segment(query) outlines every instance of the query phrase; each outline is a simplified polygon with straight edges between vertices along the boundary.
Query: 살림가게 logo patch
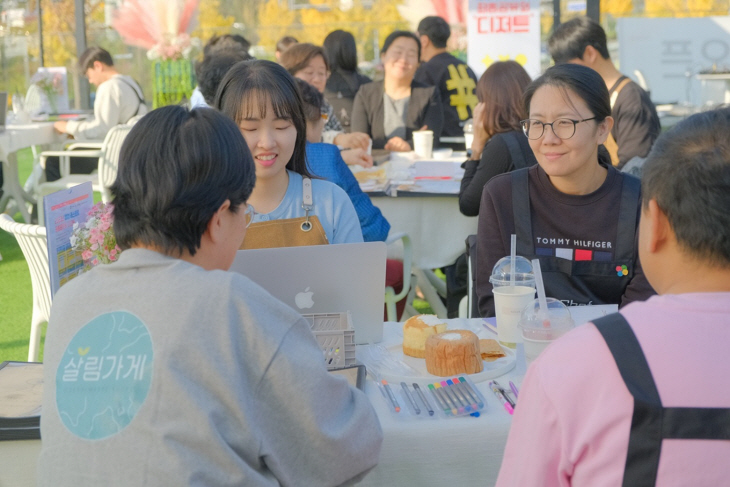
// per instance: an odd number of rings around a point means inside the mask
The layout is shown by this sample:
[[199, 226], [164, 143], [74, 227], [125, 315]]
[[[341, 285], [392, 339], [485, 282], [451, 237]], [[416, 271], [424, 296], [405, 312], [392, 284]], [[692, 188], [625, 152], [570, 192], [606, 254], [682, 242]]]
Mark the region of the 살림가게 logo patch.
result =
[[132, 421], [147, 397], [151, 384], [153, 365], [153, 351], [151, 338], [147, 326], [136, 316], [126, 311], [118, 311], [97, 316], [78, 331], [69, 343], [56, 372], [56, 402], [59, 415], [64, 425], [75, 435], [84, 439], [97, 440], [111, 436], [121, 431]]

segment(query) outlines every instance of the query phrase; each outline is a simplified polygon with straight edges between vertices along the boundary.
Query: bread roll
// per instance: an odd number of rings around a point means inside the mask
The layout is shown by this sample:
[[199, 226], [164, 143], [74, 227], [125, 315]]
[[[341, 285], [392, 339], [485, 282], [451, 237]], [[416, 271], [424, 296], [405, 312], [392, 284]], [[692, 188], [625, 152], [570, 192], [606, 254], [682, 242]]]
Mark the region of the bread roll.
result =
[[462, 374], [471, 374], [481, 372], [483, 367], [478, 338], [473, 332], [466, 330], [448, 330], [448, 331], [430, 336], [426, 341], [426, 350], [425, 355], [427, 372], [440, 377]]

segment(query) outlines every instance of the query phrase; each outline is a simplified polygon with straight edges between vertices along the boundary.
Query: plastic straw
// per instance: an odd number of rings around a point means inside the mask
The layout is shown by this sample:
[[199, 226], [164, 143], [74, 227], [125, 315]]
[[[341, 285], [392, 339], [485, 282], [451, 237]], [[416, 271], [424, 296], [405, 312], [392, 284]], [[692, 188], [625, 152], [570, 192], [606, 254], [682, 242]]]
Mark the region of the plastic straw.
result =
[[550, 323], [545, 290], [541, 272], [540, 262], [537, 258], [532, 260], [533, 271], [535, 278], [538, 297], [539, 305], [539, 316], [542, 315], [543, 324], [545, 327], [549, 327]]
[[510, 263], [511, 267], [510, 280], [510, 286], [513, 287], [515, 286], [516, 262], [516, 234], [511, 234], [511, 246]]

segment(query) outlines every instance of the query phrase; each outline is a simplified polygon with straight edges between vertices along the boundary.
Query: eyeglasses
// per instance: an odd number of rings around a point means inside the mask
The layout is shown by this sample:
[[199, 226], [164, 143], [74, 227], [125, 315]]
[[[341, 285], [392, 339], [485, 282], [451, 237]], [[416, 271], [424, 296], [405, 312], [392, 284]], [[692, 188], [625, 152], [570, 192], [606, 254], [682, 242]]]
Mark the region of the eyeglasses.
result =
[[248, 228], [251, 224], [256, 214], [255, 210], [253, 205], [249, 204], [248, 203], [245, 211], [244, 214], [246, 217], [246, 228]]
[[545, 128], [545, 126], [550, 126], [555, 136], [563, 140], [571, 138], [575, 133], [577, 124], [579, 123], [596, 119], [596, 117], [586, 118], [587, 119], [576, 120], [564, 118], [557, 119], [551, 123], [547, 123], [532, 119], [521, 120], [520, 123], [524, 133], [528, 139], [535, 140], [543, 136]]

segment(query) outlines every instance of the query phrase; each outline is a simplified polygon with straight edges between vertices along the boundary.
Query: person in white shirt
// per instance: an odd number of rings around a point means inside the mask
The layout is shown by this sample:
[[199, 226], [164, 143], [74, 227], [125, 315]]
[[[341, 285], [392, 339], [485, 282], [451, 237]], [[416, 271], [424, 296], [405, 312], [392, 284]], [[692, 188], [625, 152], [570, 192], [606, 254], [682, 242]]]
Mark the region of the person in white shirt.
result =
[[[120, 74], [114, 66], [112, 57], [109, 52], [99, 47], [90, 47], [81, 55], [78, 65], [91, 84], [97, 87], [94, 109], [94, 118], [86, 121], [58, 121], [54, 123], [55, 130], [80, 140], [93, 141], [101, 141], [112, 127], [128, 122], [133, 117], [147, 113], [147, 108], [142, 90], [131, 77]], [[97, 158], [71, 158], [71, 173], [91, 173], [97, 166]], [[52, 181], [60, 178], [57, 158], [49, 158], [46, 163], [46, 180]]]

